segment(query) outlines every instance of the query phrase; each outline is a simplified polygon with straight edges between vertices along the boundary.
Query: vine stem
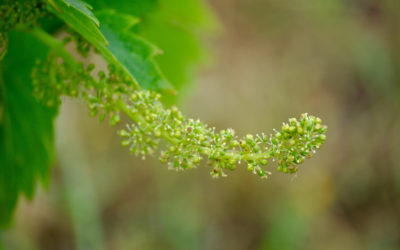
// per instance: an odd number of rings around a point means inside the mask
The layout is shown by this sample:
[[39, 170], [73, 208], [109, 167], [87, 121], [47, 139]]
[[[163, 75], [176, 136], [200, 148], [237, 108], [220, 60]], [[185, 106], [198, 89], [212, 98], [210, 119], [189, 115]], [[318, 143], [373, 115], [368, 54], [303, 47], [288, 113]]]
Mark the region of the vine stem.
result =
[[[131, 112], [126, 103], [122, 98], [118, 98], [117, 105], [119, 109], [133, 121], [137, 123], [139, 123], [148, 130], [150, 130], [153, 128], [150, 128], [148, 123], [145, 120], [140, 114], [135, 114]], [[251, 153], [245, 154], [240, 157], [240, 159], [245, 160], [257, 160], [270, 158], [270, 156], [268, 152], [265, 152], [261, 153]], [[161, 133], [161, 137], [162, 137], [166, 140], [172, 144], [177, 145], [179, 144], [179, 141], [165, 133]], [[239, 160], [238, 154], [230, 153], [226, 153], [225, 155], [221, 157], [221, 159], [236, 158], [238, 158], [235, 160]], [[199, 151], [199, 153], [208, 157], [210, 156], [208, 149], [210, 149], [208, 147], [200, 146], [199, 149], [204, 149]]]
[[18, 28], [22, 31], [26, 32], [30, 34], [45, 44], [52, 49], [55, 53], [63, 58], [63, 59], [69, 66], [76, 67], [78, 66], [78, 63], [65, 48], [63, 44], [48, 33], [42, 29], [41, 29], [37, 27], [30, 29], [23, 27], [25, 28]]

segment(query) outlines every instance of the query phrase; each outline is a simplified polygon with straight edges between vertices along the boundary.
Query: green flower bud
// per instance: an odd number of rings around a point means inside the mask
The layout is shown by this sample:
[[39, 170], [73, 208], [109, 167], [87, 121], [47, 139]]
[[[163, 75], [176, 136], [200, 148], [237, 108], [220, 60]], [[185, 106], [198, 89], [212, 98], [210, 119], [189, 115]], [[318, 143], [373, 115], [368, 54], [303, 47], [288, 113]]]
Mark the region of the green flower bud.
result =
[[128, 146], [130, 144], [130, 140], [124, 140], [121, 142], [122, 146]]
[[179, 111], [176, 106], [173, 105], [171, 108], [171, 113], [174, 114], [178, 114], [179, 112]]
[[282, 131], [285, 132], [289, 132], [290, 128], [291, 127], [287, 124], [284, 124], [282, 127]]
[[106, 76], [104, 71], [100, 71], [98, 72], [98, 76], [100, 79], [104, 79]]
[[112, 114], [110, 120], [110, 124], [111, 126], [115, 126], [120, 120], [120, 116], [117, 114]]
[[180, 131], [176, 131], [175, 133], [175, 137], [179, 139], [180, 138], [182, 138], [182, 135]]
[[306, 120], [305, 125], [306, 128], [309, 132], [312, 128], [312, 126], [313, 124], [311, 120]]
[[300, 164], [304, 162], [304, 158], [300, 157], [296, 160], [296, 164]]
[[198, 135], [198, 139], [201, 143], [202, 142], [206, 139], [205, 138], [203, 134], [199, 134], [201, 135]]
[[193, 163], [197, 164], [200, 163], [201, 157], [197, 156], [194, 156], [193, 161]]
[[231, 147], [237, 147], [239, 144], [240, 143], [236, 140], [233, 140], [230, 144]]
[[94, 64], [89, 64], [87, 67], [87, 71], [90, 72], [94, 70], [95, 66]]
[[252, 142], [254, 140], [253, 135], [249, 134], [247, 134], [246, 137], [247, 142]]
[[159, 130], [155, 130], [154, 133], [155, 138], [156, 137], [160, 137], [161, 136], [161, 132]]
[[117, 133], [121, 136], [124, 137], [128, 137], [129, 136], [129, 132], [128, 132], [125, 130], [121, 130]]

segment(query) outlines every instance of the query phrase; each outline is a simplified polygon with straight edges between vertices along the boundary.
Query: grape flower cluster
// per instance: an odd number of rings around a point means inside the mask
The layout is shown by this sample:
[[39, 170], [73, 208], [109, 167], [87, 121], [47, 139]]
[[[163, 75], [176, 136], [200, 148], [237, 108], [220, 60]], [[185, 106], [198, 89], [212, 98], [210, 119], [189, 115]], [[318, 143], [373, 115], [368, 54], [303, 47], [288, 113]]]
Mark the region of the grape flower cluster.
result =
[[168, 164], [169, 169], [180, 170], [196, 168], [202, 159], [207, 159], [211, 169], [211, 176], [215, 177], [226, 176], [225, 171], [233, 170], [241, 163], [247, 164], [247, 171], [265, 178], [270, 175], [265, 166], [271, 161], [277, 162], [276, 170], [285, 173], [296, 173], [300, 164], [307, 158], [311, 157], [322, 145], [326, 139], [327, 127], [321, 123], [321, 119], [306, 113], [301, 115], [299, 119], [291, 118], [278, 130], [269, 135], [262, 134], [254, 135], [248, 134], [240, 139], [231, 128], [219, 131], [198, 120], [186, 118], [175, 106], [167, 107], [160, 101], [161, 95], [154, 91], [141, 89], [131, 78], [113, 65], [109, 65], [107, 72], [103, 71], [94, 74], [94, 64], [86, 66], [80, 63], [71, 66], [55, 55], [51, 53], [46, 61], [38, 61], [32, 73], [36, 96], [48, 105], [59, 105], [61, 101], [60, 96], [64, 95], [81, 98], [85, 100], [92, 116], [98, 116], [101, 121], [108, 115], [111, 126], [120, 122], [120, 116], [122, 112], [133, 122], [118, 132], [122, 138], [122, 145], [128, 148], [132, 154], [140, 155], [144, 158], [148, 155], [155, 155], [161, 140], [167, 141], [166, 146], [159, 152], [159, 158], [161, 162]]

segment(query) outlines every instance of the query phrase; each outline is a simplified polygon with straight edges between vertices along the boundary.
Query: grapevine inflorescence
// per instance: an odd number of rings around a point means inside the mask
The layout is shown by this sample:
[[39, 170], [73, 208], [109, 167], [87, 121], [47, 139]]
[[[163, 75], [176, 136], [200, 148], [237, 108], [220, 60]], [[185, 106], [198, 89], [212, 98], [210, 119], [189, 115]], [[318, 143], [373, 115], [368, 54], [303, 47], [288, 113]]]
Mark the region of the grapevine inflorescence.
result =
[[[291, 118], [279, 131], [275, 130], [272, 134], [247, 135], [241, 138], [230, 128], [219, 131], [198, 120], [186, 118], [175, 106], [167, 107], [161, 100], [162, 93], [176, 93], [166, 76], [171, 79], [176, 75], [175, 85], [179, 86], [186, 81], [186, 72], [190, 65], [201, 58], [199, 51], [202, 46], [198, 44], [197, 33], [209, 25], [208, 19], [211, 15], [206, 9], [195, 3], [196, 8], [183, 8], [171, 2], [171, 8], [167, 8], [168, 1], [147, 1], [153, 7], [135, 11], [122, 9], [118, 1], [91, 1], [96, 7], [96, 11], [84, 0], [0, 0], [0, 204], [0, 227], [8, 224], [20, 193], [32, 197], [37, 179], [47, 182], [53, 158], [54, 131], [53, 124], [57, 108], [62, 102], [62, 96], [81, 98], [87, 105], [91, 116], [97, 116], [101, 122], [107, 118], [112, 127], [120, 123], [124, 115], [130, 122], [117, 132], [122, 139], [122, 146], [127, 147], [131, 153], [143, 157], [157, 154], [160, 161], [176, 171], [196, 168], [202, 160], [207, 160], [213, 177], [226, 176], [227, 170], [233, 170], [241, 163], [247, 166], [247, 170], [266, 179], [270, 173], [265, 166], [271, 161], [276, 163], [277, 172], [296, 173], [300, 164], [315, 153], [325, 141], [327, 128], [319, 118], [304, 113], [299, 119]], [[88, 65], [75, 58], [85, 58], [93, 52], [101, 54], [108, 64], [107, 70], [101, 70], [93, 64]], [[67, 46], [77, 50], [72, 53], [65, 48], [72, 40], [75, 46]], [[182, 6], [191, 5], [198, 0], [182, 1]], [[161, 60], [155, 59], [162, 49], [166, 51]], [[194, 20], [189, 20], [190, 11], [195, 11]], [[65, 37], [61, 41], [56, 38], [55, 34]], [[134, 17], [128, 12], [136, 12]], [[132, 2], [132, 6], [140, 6]]]
[[38, 61], [32, 73], [36, 96], [50, 105], [57, 105], [61, 103], [60, 96], [64, 95], [81, 98], [85, 100], [92, 116], [98, 115], [101, 122], [107, 114], [111, 125], [115, 125], [120, 122], [120, 114], [124, 113], [133, 122], [118, 132], [123, 139], [122, 145], [129, 148], [131, 153], [140, 155], [144, 158], [155, 153], [162, 138], [169, 144], [160, 153], [160, 161], [168, 164], [170, 169], [180, 170], [196, 168], [204, 157], [212, 167], [211, 173], [213, 177], [225, 176], [225, 170], [233, 170], [242, 162], [247, 164], [247, 170], [262, 177], [267, 177], [271, 173], [263, 168], [271, 160], [277, 162], [277, 170], [286, 173], [296, 173], [300, 164], [322, 146], [326, 138], [325, 134], [327, 127], [321, 124], [321, 119], [307, 114], [302, 114], [300, 119], [293, 118], [289, 119], [288, 123], [284, 123], [281, 129], [268, 136], [264, 134], [256, 135], [249, 134], [242, 138], [236, 136], [233, 129], [228, 129], [217, 131], [198, 120], [188, 119], [174, 106], [170, 108], [165, 107], [160, 100], [161, 95], [153, 91], [141, 89], [132, 79], [111, 63], [108, 68], [108, 72], [98, 71], [97, 76], [93, 73], [95, 66], [91, 64], [86, 66], [80, 63], [72, 65], [54, 54], [50, 54], [46, 61]]

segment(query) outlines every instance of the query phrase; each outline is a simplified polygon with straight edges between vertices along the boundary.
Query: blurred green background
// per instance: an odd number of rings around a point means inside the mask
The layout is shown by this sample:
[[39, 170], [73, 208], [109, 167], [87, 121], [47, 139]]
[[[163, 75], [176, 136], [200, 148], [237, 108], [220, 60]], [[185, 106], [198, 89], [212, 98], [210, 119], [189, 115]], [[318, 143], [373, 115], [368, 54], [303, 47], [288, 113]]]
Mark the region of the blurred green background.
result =
[[22, 199], [16, 212], [14, 226], [3, 236], [7, 249], [208, 249], [212, 250], [271, 249], [400, 249], [400, 0], [220, 0], [210, 2], [220, 24], [218, 34], [207, 40], [213, 60], [200, 70], [195, 84], [181, 93], [178, 105], [188, 117], [198, 118], [219, 129], [233, 127], [238, 134], [270, 132], [289, 117], [298, 117], [303, 111], [318, 116], [329, 126], [326, 144], [314, 157], [303, 164], [295, 177], [274, 172], [270, 179], [263, 180], [246, 172], [244, 166], [229, 174], [227, 178], [211, 179], [208, 167], [204, 164], [196, 170], [181, 172], [170, 171], [155, 159], [142, 160], [132, 156], [123, 148], [114, 128], [89, 117], [84, 104], [78, 101], [66, 99], [57, 121], [57, 144], [58, 156], [48, 189], [41, 188], [32, 202]]

